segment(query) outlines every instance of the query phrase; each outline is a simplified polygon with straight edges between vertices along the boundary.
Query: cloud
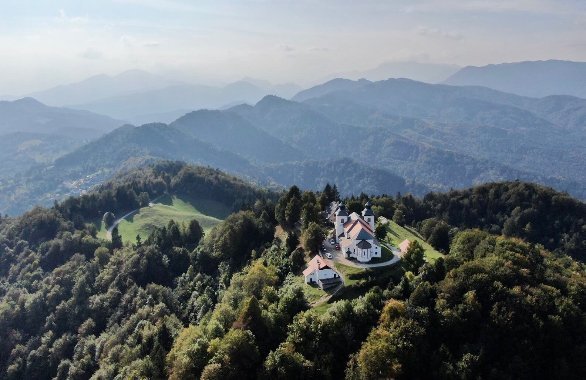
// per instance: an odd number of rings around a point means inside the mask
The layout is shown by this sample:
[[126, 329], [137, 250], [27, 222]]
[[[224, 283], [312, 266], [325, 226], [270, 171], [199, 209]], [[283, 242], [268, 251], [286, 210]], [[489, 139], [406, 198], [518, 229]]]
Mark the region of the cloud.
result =
[[80, 57], [83, 58], [91, 60], [98, 60], [103, 58], [104, 54], [100, 51], [96, 49], [92, 48], [89, 48], [79, 54]]
[[59, 11], [59, 15], [57, 19], [60, 22], [78, 26], [82, 25], [87, 24], [89, 20], [88, 17], [75, 16], [73, 17], [68, 16], [65, 10], [64, 9], [60, 9]]
[[459, 40], [463, 39], [463, 35], [461, 33], [454, 31], [448, 31], [437, 28], [431, 27], [426, 27], [420, 26], [417, 30], [418, 34], [423, 36], [438, 37], [455, 40]]
[[128, 48], [134, 47], [136, 45], [137, 41], [138, 40], [134, 37], [129, 35], [122, 35], [120, 38], [120, 43], [121, 41], [122, 45]]
[[291, 52], [295, 50], [295, 48], [289, 45], [285, 44], [281, 44], [277, 46], [280, 50], [282, 50], [286, 52]]
[[576, 11], [569, 0], [565, 5], [563, 0], [457, 0], [425, 1], [414, 2], [403, 8], [403, 12], [410, 13], [423, 12], [427, 13], [444, 12], [469, 12], [492, 13], [515, 12], [538, 13], [563, 13]]
[[159, 41], [147, 41], [142, 44], [143, 47], [151, 48], [155, 48], [160, 46], [161, 45]]
[[174, 0], [115, 0], [115, 2], [128, 4], [135, 5], [162, 11], [174, 12], [178, 11], [181, 12], [192, 12], [199, 11], [199, 8], [198, 8], [192, 4], [182, 2]]
[[309, 49], [312, 52], [327, 52], [331, 51], [331, 49], [326, 47], [313, 47]]

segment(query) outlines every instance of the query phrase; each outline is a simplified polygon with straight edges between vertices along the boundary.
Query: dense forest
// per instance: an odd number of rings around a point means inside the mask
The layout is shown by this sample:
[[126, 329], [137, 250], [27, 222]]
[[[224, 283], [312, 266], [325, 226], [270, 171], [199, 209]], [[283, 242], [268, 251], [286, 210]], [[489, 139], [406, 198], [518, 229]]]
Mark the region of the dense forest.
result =
[[[143, 378], [158, 379], [337, 378], [358, 379], [399, 378], [585, 378], [586, 374], [586, 267], [575, 259], [584, 260], [584, 204], [564, 194], [539, 186], [516, 182], [490, 184], [468, 190], [429, 194], [421, 199], [410, 196], [370, 196], [374, 212], [414, 229], [446, 255], [432, 263], [417, 259], [416, 246], [390, 275], [371, 279], [358, 292], [334, 299], [322, 313], [312, 308], [297, 277], [324, 235], [323, 207], [340, 197], [336, 187], [327, 185], [322, 192], [303, 192], [295, 186], [277, 195], [212, 169], [165, 162], [124, 175], [83, 196], [68, 199], [49, 208], [36, 208], [17, 218], [0, 218], [0, 379], [76, 379]], [[107, 212], [125, 212], [167, 191], [198, 197], [209, 197], [229, 205], [235, 212], [205, 235], [196, 220], [186, 225], [172, 222], [155, 230], [145, 241], [128, 244], [98, 239], [92, 222]], [[344, 199], [351, 211], [360, 209], [366, 196]]]

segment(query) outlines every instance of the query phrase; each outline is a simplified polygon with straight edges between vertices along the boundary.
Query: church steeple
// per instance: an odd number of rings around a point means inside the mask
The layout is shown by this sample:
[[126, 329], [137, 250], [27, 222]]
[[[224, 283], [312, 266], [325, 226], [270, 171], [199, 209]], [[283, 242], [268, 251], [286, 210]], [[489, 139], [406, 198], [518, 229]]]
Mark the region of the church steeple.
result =
[[371, 202], [367, 201], [365, 205], [365, 207], [362, 212], [362, 218], [368, 223], [372, 230], [373, 232], [375, 228], [374, 224], [375, 220], [375, 215], [371, 208], [372, 206]]
[[344, 204], [340, 203], [339, 207], [335, 214], [336, 215], [335, 222], [335, 238], [336, 242], [339, 242], [339, 237], [344, 231], [344, 223], [348, 222], [349, 216], [349, 215]]

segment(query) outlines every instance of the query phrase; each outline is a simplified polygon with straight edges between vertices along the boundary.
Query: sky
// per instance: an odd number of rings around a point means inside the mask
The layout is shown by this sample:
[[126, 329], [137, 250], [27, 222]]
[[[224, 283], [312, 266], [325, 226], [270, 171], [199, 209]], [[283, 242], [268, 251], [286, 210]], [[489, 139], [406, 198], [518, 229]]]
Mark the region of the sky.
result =
[[263, 79], [276, 83], [294, 82], [304, 86], [334, 73], [370, 69], [384, 62], [414, 61], [428, 63], [448, 63], [463, 66], [528, 60], [559, 59], [586, 61], [586, 0], [396, 0], [380, 1], [322, 0], [240, 0], [236, 1], [136, 0], [0, 0], [0, 95], [19, 95], [61, 84], [75, 82], [100, 73], [113, 75], [129, 69], [140, 69], [177, 79], [206, 84], [225, 83], [247, 77]]

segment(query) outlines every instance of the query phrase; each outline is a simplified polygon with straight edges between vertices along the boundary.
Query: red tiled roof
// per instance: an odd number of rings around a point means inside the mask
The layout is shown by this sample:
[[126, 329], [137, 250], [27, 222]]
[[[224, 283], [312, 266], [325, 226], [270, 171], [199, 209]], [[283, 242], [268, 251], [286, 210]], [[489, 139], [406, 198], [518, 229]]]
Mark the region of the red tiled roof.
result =
[[308, 264], [307, 268], [303, 271], [303, 275], [305, 276], [309, 275], [316, 270], [331, 269], [327, 264], [320, 256], [316, 255]]
[[399, 248], [402, 253], [405, 253], [408, 249], [410, 245], [411, 242], [407, 239], [404, 240], [404, 241], [399, 244]]

